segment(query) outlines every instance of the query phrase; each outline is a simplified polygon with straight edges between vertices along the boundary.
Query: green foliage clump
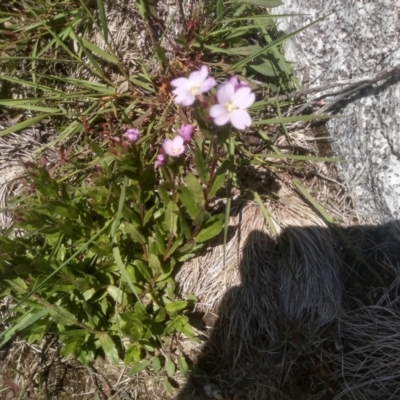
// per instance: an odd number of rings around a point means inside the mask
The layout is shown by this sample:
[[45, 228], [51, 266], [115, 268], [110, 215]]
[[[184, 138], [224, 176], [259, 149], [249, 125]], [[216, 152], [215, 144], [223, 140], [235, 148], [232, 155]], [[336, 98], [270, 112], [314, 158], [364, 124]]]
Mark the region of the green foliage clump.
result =
[[[28, 184], [32, 194], [25, 199], [24, 205], [14, 210], [15, 222], [14, 228], [24, 233], [19, 237], [1, 237], [0, 285], [1, 297], [10, 294], [18, 305], [11, 311], [14, 331], [2, 333], [3, 341], [18, 330], [31, 343], [47, 333], [58, 334], [64, 344], [63, 355], [73, 354], [84, 363], [91, 362], [100, 348], [114, 364], [122, 357], [127, 364], [133, 361], [138, 362], [147, 354], [155, 355], [178, 332], [194, 339], [194, 334], [187, 317], [181, 311], [195, 301], [195, 297], [176, 298], [173, 271], [177, 264], [191, 258], [204, 242], [222, 231], [224, 214], [211, 215], [207, 206], [224, 182], [226, 162], [217, 167], [215, 155], [210, 149], [214, 174], [207, 173], [209, 159], [204, 158], [200, 140], [191, 146], [191, 158], [200, 173], [196, 175], [184, 169], [184, 158], [173, 158], [166, 167], [155, 170], [153, 160], [155, 155], [151, 143], [152, 135], [147, 135], [134, 144], [127, 141], [110, 141], [109, 148], [104, 153], [99, 146], [93, 146], [99, 155], [91, 174], [82, 182], [59, 182], [52, 178], [45, 167], [27, 165]], [[122, 338], [129, 338], [129, 345], [125, 344]]]

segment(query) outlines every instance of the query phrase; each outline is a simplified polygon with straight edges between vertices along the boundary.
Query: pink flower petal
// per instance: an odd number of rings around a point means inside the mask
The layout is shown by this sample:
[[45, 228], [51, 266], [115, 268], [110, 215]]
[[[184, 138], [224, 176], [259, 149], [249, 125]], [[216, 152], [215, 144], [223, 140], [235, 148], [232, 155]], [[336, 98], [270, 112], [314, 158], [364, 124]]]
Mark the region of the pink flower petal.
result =
[[182, 77], [174, 79], [170, 82], [171, 86], [178, 87], [188, 87], [189, 85], [189, 79]]
[[206, 79], [208, 75], [208, 70], [207, 66], [203, 65], [200, 69], [199, 71], [192, 72], [189, 76], [189, 81], [193, 84], [198, 85], [200, 86]]
[[185, 106], [189, 106], [193, 104], [195, 100], [195, 96], [193, 95], [189, 92], [178, 93], [177, 95], [174, 99], [175, 103], [179, 105]]
[[212, 118], [216, 118], [220, 117], [224, 115], [228, 115], [228, 112], [225, 106], [221, 104], [216, 104], [212, 106], [211, 105], [209, 112], [209, 114]]
[[237, 107], [241, 109], [243, 109], [247, 108], [253, 104], [255, 100], [255, 94], [250, 91], [252, 90], [248, 87], [241, 87], [235, 92], [234, 97], [234, 101]]
[[214, 123], [219, 126], [225, 125], [225, 124], [229, 122], [229, 114], [227, 113], [225, 114], [219, 115], [218, 117], [214, 118]]
[[212, 87], [214, 87], [217, 83], [215, 79], [211, 77], [209, 77], [202, 83], [199, 89], [199, 92], [202, 93], [209, 91]]
[[219, 103], [222, 104], [231, 103], [233, 99], [235, 92], [234, 84], [233, 86], [230, 82], [226, 82], [226, 83], [220, 86], [217, 90], [217, 98]]
[[252, 122], [251, 118], [248, 112], [244, 110], [238, 109], [240, 110], [233, 110], [230, 115], [230, 121], [231, 123], [236, 129], [243, 130], [250, 126]]
[[173, 157], [177, 157], [181, 155], [185, 150], [184, 140], [181, 136], [176, 136], [173, 140], [169, 139], [166, 139], [162, 145], [165, 151], [169, 156]]

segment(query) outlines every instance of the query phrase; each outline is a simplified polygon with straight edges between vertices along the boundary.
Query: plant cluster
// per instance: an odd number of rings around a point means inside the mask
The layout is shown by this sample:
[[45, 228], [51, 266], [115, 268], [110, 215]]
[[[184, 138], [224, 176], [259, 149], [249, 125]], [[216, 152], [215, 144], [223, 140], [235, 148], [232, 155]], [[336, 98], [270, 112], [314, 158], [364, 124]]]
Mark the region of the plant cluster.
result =
[[[74, 355], [85, 364], [92, 361], [99, 350], [116, 364], [122, 357], [127, 365], [133, 361], [132, 374], [151, 364], [157, 371], [164, 365], [171, 376], [177, 364], [185, 374], [188, 367], [179, 347], [179, 333], [196, 340], [187, 316], [181, 312], [196, 300], [189, 294], [183, 298], [176, 298], [173, 274], [176, 266], [194, 256], [203, 243], [222, 232], [225, 215], [213, 212], [209, 205], [223, 185], [227, 174], [234, 167], [226, 156], [229, 152], [229, 128], [216, 128], [230, 120], [234, 125], [251, 120], [246, 108], [256, 99], [247, 84], [232, 79], [219, 86], [215, 96], [204, 96], [216, 83], [215, 78], [208, 78], [208, 69], [203, 65], [199, 71], [192, 72], [188, 78], [178, 78], [172, 81], [176, 104], [195, 105], [197, 124], [182, 124], [174, 138], [164, 140], [157, 156], [152, 133], [142, 136], [137, 128], [128, 128], [122, 137], [111, 138], [106, 151], [93, 144], [98, 160], [91, 174], [80, 184], [56, 182], [45, 166], [26, 165], [28, 188], [35, 195], [26, 197], [24, 206], [14, 209], [15, 229], [22, 229], [23, 237], [0, 237], [0, 252], [1, 296], [12, 295], [17, 304], [10, 312], [12, 328], [2, 333], [3, 341], [19, 331], [31, 343], [49, 333], [60, 335], [63, 346], [62, 355]], [[174, 360], [165, 347], [176, 347]]]
[[[15, 40], [16, 48], [1, 43], [4, 54], [0, 59], [3, 71], [19, 62], [24, 74], [14, 68], [4, 75], [4, 80], [31, 93], [25, 98], [1, 98], [0, 104], [15, 113], [28, 110], [30, 117], [2, 132], [1, 137], [49, 119], [59, 132], [52, 145], [79, 136], [79, 146], [53, 168], [44, 161], [40, 166], [26, 162], [25, 193], [13, 202], [14, 225], [0, 239], [0, 297], [12, 296], [16, 305], [2, 318], [4, 328], [0, 335], [0, 347], [18, 335], [32, 343], [47, 334], [58, 335], [64, 345], [62, 355], [75, 355], [84, 364], [90, 363], [98, 353], [103, 354], [114, 364], [123, 358], [133, 374], [149, 366], [158, 372], [164, 367], [169, 377], [177, 368], [186, 375], [188, 367], [179, 339], [182, 334], [197, 341], [185, 310], [197, 301], [190, 293], [177, 298], [174, 277], [177, 266], [195, 256], [203, 244], [223, 231], [226, 241], [231, 191], [237, 168], [244, 164], [280, 167], [273, 160], [290, 160], [293, 164], [284, 168], [298, 168], [297, 161], [313, 157], [284, 155], [273, 146], [262, 126], [272, 123], [281, 124], [295, 120], [310, 120], [316, 117], [284, 117], [279, 110], [288, 104], [268, 100], [268, 96], [292, 88], [290, 67], [284, 60], [278, 46], [296, 33], [275, 39], [271, 37], [273, 16], [253, 12], [259, 4], [270, 7], [281, 4], [276, 0], [265, 0], [234, 2], [225, 8], [222, 0], [212, 2], [213, 23], [198, 27], [197, 32], [177, 39], [184, 57], [194, 65], [191, 70], [178, 60], [171, 61], [170, 66], [175, 76], [184, 75], [169, 82], [151, 75], [144, 59], [139, 64], [139, 71], [130, 74], [120, 61], [109, 37], [103, 1], [98, 0], [100, 19], [96, 19], [83, 0], [59, 2], [50, 10], [42, 0], [35, 5], [24, 1], [14, 7], [25, 7], [25, 18], [19, 18], [18, 13], [0, 10], [3, 22]], [[242, 146], [240, 132], [252, 126], [274, 153], [265, 161], [265, 154], [252, 154]], [[103, 49], [81, 35], [79, 27], [93, 24], [104, 37], [107, 46]], [[110, 65], [126, 78], [127, 92], [121, 93], [102, 68], [102, 64]], [[82, 67], [91, 73], [94, 80], [66, 76], [56, 69], [57, 65]], [[221, 191], [227, 199], [226, 211], [222, 213], [212, 205]], [[256, 104], [252, 82], [261, 77], [272, 81], [256, 83], [263, 95]], [[216, 77], [209, 76], [209, 68], [199, 62], [206, 58]], [[260, 32], [256, 46], [248, 37]], [[83, 150], [91, 155], [83, 162], [80, 157]], [[217, 81], [228, 76], [225, 81], [217, 86]], [[249, 111], [258, 118], [253, 123]], [[71, 40], [78, 50], [72, 51]]]

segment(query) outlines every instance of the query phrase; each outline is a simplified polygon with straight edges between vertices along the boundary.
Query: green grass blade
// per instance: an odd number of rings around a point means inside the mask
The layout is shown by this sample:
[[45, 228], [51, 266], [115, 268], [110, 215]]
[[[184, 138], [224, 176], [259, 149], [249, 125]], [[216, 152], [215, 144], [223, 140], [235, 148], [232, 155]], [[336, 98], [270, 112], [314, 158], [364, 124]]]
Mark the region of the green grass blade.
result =
[[97, 4], [103, 33], [105, 41], [108, 43], [109, 33], [107, 19], [103, 0], [97, 0]]
[[45, 308], [35, 313], [29, 311], [21, 316], [19, 319], [4, 331], [0, 333], [0, 348], [6, 344], [9, 340], [13, 338], [14, 335], [22, 331], [33, 324], [38, 320], [46, 316], [50, 311]]
[[285, 35], [269, 44], [251, 55], [232, 65], [231, 69], [235, 71], [240, 70], [249, 62], [256, 58], [289, 39], [297, 35], [303, 31], [316, 24], [326, 18], [332, 14], [328, 14], [299, 29], [292, 33]]
[[282, 124], [294, 122], [313, 121], [321, 119], [325, 119], [338, 118], [338, 116], [326, 115], [304, 115], [304, 116], [282, 117], [272, 118], [270, 119], [253, 121], [253, 125], [275, 124]]
[[143, 309], [145, 309], [136, 289], [133, 284], [126, 270], [126, 268], [119, 251], [117, 236], [116, 235], [118, 227], [120, 223], [123, 208], [125, 203], [126, 193], [126, 188], [129, 181], [128, 177], [125, 176], [121, 189], [118, 208], [117, 213], [112, 225], [111, 232], [111, 237], [113, 245], [113, 252], [115, 260], [120, 270], [123, 277], [126, 281], [128, 285]]
[[28, 128], [37, 123], [38, 123], [50, 115], [48, 114], [41, 114], [37, 116], [36, 116], [17, 124], [2, 131], [0, 131], [0, 137], [2, 137], [14, 132], [16, 132], [20, 130]]

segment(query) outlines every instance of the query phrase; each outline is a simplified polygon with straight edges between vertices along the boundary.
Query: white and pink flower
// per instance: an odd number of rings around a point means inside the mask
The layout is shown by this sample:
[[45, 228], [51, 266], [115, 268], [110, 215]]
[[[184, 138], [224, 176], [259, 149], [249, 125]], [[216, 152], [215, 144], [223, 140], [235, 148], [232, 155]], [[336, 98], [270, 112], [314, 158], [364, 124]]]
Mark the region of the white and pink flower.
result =
[[175, 88], [172, 92], [175, 96], [174, 100], [176, 104], [184, 106], [190, 106], [194, 103], [196, 96], [207, 92], [216, 85], [216, 81], [213, 77], [208, 77], [208, 70], [207, 66], [203, 65], [199, 71], [192, 72], [189, 76], [189, 78], [180, 77], [175, 79], [171, 81], [171, 85]]
[[166, 139], [163, 143], [162, 145], [164, 150], [166, 154], [172, 157], [178, 157], [182, 154], [183, 154], [186, 148], [185, 147], [184, 139], [180, 136], [178, 135], [173, 139]]
[[231, 81], [232, 79], [217, 88], [217, 96], [218, 104], [213, 105], [210, 109], [209, 114], [213, 119], [215, 124], [219, 126], [225, 125], [226, 123], [230, 122], [236, 129], [243, 130], [250, 126], [251, 126], [252, 120], [247, 110], [255, 101], [255, 95], [248, 86], [242, 83], [236, 78], [238, 81]]

